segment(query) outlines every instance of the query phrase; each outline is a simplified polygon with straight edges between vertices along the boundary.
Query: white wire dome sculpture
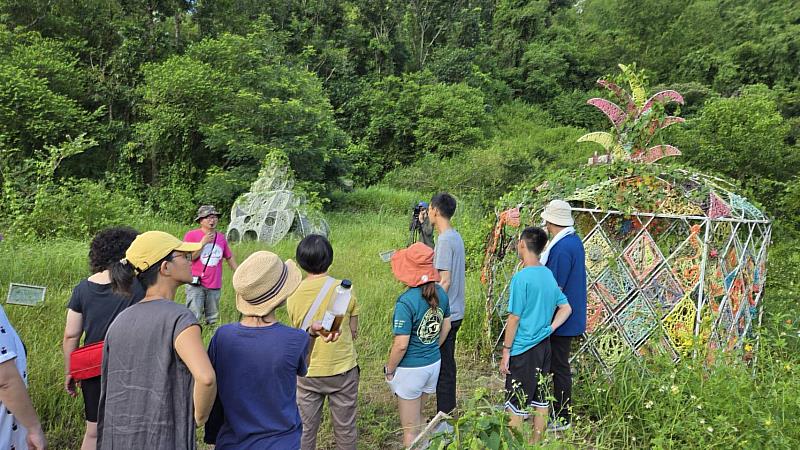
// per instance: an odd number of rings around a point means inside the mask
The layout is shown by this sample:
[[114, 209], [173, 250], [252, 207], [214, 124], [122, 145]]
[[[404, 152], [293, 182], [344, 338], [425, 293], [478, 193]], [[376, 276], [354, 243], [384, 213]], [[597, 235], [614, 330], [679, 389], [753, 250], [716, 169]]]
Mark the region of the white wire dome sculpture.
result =
[[578, 187], [571, 191], [543, 182], [522, 206], [530, 214], [523, 220], [518, 207], [499, 214], [486, 248], [482, 281], [487, 285], [486, 332], [497, 343], [504, 331], [510, 279], [518, 268], [514, 240], [520, 224], [540, 224], [539, 211], [547, 201], [560, 197], [571, 203], [577, 234], [582, 238], [586, 254], [587, 288], [587, 328], [573, 359], [587, 357], [608, 372], [624, 358], [658, 353], [676, 360], [701, 346], [713, 349], [735, 349], [757, 339], [753, 328], [761, 322], [761, 302], [766, 279], [767, 250], [771, 236], [771, 224], [768, 217], [720, 178], [650, 163], [682, 153], [670, 144], [653, 145], [660, 130], [685, 121], [680, 117], [668, 115], [666, 104], [683, 104], [683, 98], [677, 91], [665, 90], [646, 98], [642, 76], [632, 67], [619, 65], [631, 92], [606, 79], [597, 83], [608, 90], [619, 104], [598, 97], [586, 102], [598, 108], [611, 122], [611, 131], [584, 134], [578, 141], [599, 144], [606, 154], [589, 158], [589, 165], [604, 174], [601, 181], [592, 185], [573, 173], [571, 180], [561, 180]]
[[[744, 198], [734, 193], [725, 181], [706, 175], [680, 170], [668, 177], [622, 176], [578, 190], [565, 199], [572, 205], [576, 231], [583, 241], [586, 254], [587, 292], [587, 327], [582, 342], [572, 358], [590, 358], [609, 371], [622, 360], [631, 356], [643, 357], [658, 353], [676, 360], [697, 348], [697, 344], [708, 348], [730, 350], [758, 340], [753, 329], [761, 322], [761, 305], [766, 279], [767, 252], [771, 237], [771, 222], [761, 211]], [[487, 333], [498, 343], [506, 324], [509, 281], [520, 265], [515, 253], [517, 234], [521, 226], [542, 223], [539, 214], [543, 205], [523, 205], [522, 220], [518, 208], [500, 213], [487, 247], [483, 278], [487, 286]], [[624, 190], [639, 191], [644, 187], [663, 196], [653, 209], [628, 212], [604, 206], [603, 192]]]
[[285, 167], [272, 165], [261, 172], [258, 179], [253, 183], [249, 192], [242, 195], [235, 201], [231, 211], [231, 219], [227, 232], [228, 241], [235, 242], [245, 240], [263, 241], [273, 246], [291, 232], [302, 238], [310, 234], [329, 235], [329, 226], [323, 217], [315, 217], [306, 213], [303, 207], [305, 201], [292, 190], [294, 183]]

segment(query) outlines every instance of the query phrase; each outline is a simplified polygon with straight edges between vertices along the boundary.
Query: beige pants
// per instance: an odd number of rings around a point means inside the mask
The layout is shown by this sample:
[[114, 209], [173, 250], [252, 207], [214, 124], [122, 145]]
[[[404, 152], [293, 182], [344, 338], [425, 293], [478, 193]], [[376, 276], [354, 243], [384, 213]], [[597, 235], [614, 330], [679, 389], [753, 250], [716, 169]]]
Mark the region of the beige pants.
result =
[[357, 439], [356, 414], [359, 378], [359, 367], [354, 368], [341, 374], [325, 377], [297, 377], [297, 403], [303, 425], [303, 432], [301, 444], [301, 450], [315, 450], [318, 430], [322, 419], [322, 409], [325, 398], [327, 397], [332, 419], [337, 450], [355, 450]]

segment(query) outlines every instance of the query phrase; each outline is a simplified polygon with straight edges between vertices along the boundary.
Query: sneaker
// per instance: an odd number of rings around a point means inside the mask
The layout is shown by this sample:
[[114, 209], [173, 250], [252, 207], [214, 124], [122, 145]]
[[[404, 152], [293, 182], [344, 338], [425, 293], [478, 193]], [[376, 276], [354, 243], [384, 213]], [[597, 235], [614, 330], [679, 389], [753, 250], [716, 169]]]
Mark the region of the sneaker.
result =
[[571, 428], [571, 423], [566, 422], [562, 419], [560, 419], [549, 423], [547, 427], [548, 431], [559, 432], [567, 430]]

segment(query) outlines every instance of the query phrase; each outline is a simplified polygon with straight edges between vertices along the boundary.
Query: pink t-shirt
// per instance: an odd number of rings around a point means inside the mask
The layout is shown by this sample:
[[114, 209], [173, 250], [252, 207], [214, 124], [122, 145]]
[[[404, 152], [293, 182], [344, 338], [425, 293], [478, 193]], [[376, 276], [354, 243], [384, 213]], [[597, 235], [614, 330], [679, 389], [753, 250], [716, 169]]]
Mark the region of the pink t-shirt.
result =
[[[201, 283], [202, 286], [210, 289], [220, 289], [222, 285], [222, 260], [231, 258], [232, 254], [224, 234], [217, 231], [215, 240], [216, 244], [208, 243], [201, 249], [201, 256], [192, 262], [192, 276], [199, 276], [202, 274]], [[186, 233], [184, 237], [184, 241], [189, 242], [201, 242], [205, 234], [202, 229], [195, 229]], [[204, 265], [208, 261], [205, 273], [202, 273]]]

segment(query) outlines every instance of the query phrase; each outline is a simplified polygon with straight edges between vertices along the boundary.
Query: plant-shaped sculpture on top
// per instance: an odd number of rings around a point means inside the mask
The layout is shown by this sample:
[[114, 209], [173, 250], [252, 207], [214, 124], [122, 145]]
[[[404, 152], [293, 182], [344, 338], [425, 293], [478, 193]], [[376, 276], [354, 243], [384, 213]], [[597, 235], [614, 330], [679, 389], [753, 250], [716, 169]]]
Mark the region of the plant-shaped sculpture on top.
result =
[[635, 71], [635, 67], [619, 64], [623, 79], [630, 85], [630, 93], [611, 81], [600, 79], [596, 82], [613, 93], [619, 104], [600, 98], [591, 98], [587, 103], [598, 108], [609, 118], [613, 125], [613, 132], [591, 132], [579, 138], [577, 142], [594, 142], [602, 145], [606, 152], [601, 158], [596, 155], [590, 159], [590, 164], [601, 162], [609, 162], [613, 159], [626, 159], [636, 162], [652, 163], [666, 156], [676, 156], [682, 154], [675, 146], [665, 144], [650, 146], [658, 131], [676, 123], [684, 123], [684, 118], [666, 115], [665, 107], [666, 103], [675, 102], [682, 105], [684, 101], [682, 96], [674, 90], [665, 90], [657, 93], [647, 99], [644, 86], [644, 76]]

